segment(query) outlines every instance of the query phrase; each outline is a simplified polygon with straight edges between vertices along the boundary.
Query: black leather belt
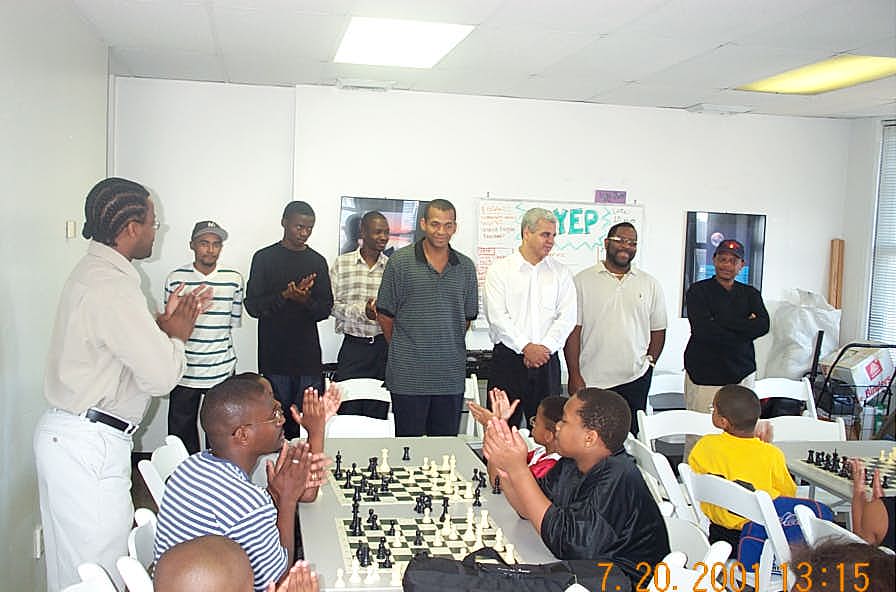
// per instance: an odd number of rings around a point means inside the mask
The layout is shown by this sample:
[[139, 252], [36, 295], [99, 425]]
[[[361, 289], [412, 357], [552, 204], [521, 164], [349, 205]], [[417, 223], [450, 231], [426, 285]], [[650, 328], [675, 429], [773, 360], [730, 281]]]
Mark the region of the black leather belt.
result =
[[345, 334], [345, 337], [357, 341], [362, 341], [371, 344], [373, 344], [376, 340], [383, 339], [383, 334], [379, 334], [375, 336], [369, 337], [361, 337], [349, 334]]
[[119, 430], [129, 435], [134, 433], [139, 426], [117, 418], [95, 408], [89, 408], [82, 416], [92, 422], [96, 422], [104, 424]]

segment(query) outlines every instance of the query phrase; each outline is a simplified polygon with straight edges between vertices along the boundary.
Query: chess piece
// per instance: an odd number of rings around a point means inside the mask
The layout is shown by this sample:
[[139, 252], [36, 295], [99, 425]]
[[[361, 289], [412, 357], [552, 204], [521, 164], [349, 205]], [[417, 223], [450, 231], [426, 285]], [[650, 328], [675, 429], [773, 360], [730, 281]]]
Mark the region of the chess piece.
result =
[[370, 565], [370, 549], [368, 543], [361, 543], [356, 552], [356, 559], [358, 560], [360, 567], [366, 567]]
[[354, 485], [354, 493], [352, 499], [355, 502], [360, 502], [362, 499], [362, 495], [361, 491], [362, 489], [360, 485], [356, 485], [355, 487]]
[[390, 569], [393, 565], [391, 558], [391, 552], [387, 547], [385, 550], [385, 556], [384, 560], [380, 563], [380, 567], [386, 569]]
[[466, 522], [467, 528], [471, 528], [474, 522], [474, 511], [472, 507], [468, 507], [467, 509], [466, 516]]
[[465, 487], [464, 493], [463, 496], [464, 499], [469, 500], [473, 498], [472, 487], [471, 483], [467, 483]]
[[431, 512], [430, 508], [424, 508], [423, 515], [423, 523], [427, 524], [432, 523]]
[[421, 465], [421, 470], [425, 472], [430, 469], [429, 468], [429, 462], [428, 457], [423, 457], [423, 461]]
[[410, 447], [408, 446], [404, 446], [403, 449], [403, 455], [402, 459], [403, 461], [407, 461], [411, 460], [410, 453]]
[[389, 478], [389, 484], [391, 484], [395, 483], [394, 470], [395, 469], [391, 469], [390, 468], [388, 480]]
[[450, 520], [445, 520], [441, 530], [441, 534], [442, 538], [447, 540], [450, 536], [452, 528]]
[[367, 575], [364, 581], [364, 585], [371, 585], [375, 584], [379, 581], [379, 577], [378, 570], [376, 564], [372, 564], [367, 567]]
[[886, 489], [890, 487], [888, 481], [889, 477], [888, 475], [884, 475], [881, 479], [881, 484], [882, 488]]
[[441, 522], [445, 522], [447, 518], [449, 505], [449, 497], [442, 497], [442, 513], [439, 519]]
[[394, 536], [396, 533], [396, 520], [392, 519], [394, 520], [391, 520], [390, 527], [386, 534], [388, 535], [386, 536]]
[[485, 471], [481, 471], [479, 477], [479, 486], [484, 489], [487, 485], [487, 475]]
[[493, 544], [493, 548], [497, 551], [502, 551], [504, 547], [504, 543], [503, 532], [501, 528], [497, 528], [495, 532], [495, 539]]
[[386, 538], [381, 536], [379, 544], [377, 548], [376, 557], [379, 561], [385, 559], [386, 555], [387, 548], [386, 543]]
[[481, 494], [481, 490], [478, 484], [474, 492], [474, 499], [472, 503], [473, 507], [481, 507], [482, 503], [480, 498]]
[[462, 537], [461, 537], [464, 542], [470, 543], [474, 541], [476, 537], [472, 523], [467, 523], [467, 527]]
[[354, 584], [360, 584], [362, 580], [359, 573], [360, 569], [360, 563], [357, 558], [352, 560], [351, 575], [350, 573], [349, 583]]
[[805, 462], [812, 464], [814, 464], [814, 451], [812, 450], [808, 450], [807, 455]]
[[492, 490], [492, 494], [501, 494], [502, 492], [500, 488], [500, 479], [498, 475], [494, 475], [494, 482]]
[[346, 584], [344, 580], [344, 570], [341, 568], [337, 568], [336, 573], [336, 579], [334, 583], [334, 588], [345, 588]]
[[435, 530], [434, 537], [432, 543], [432, 547], [439, 547], [443, 546], [444, 542], [442, 535], [440, 530]]
[[389, 450], [386, 448], [381, 449], [381, 454], [380, 471], [381, 473], [390, 471], [390, 467], [388, 463]]
[[341, 467], [342, 459], [341, 451], [337, 451], [335, 458], [335, 464], [334, 477], [337, 479], [342, 479], [343, 476]]
[[347, 471], [345, 471], [345, 482], [343, 486], [344, 489], [351, 489], [352, 487], [351, 474]]
[[482, 529], [486, 529], [490, 527], [489, 520], [489, 512], [487, 509], [483, 509], [480, 514], [480, 520], [479, 524]]
[[418, 529], [417, 528], [413, 541], [413, 545], [419, 547], [423, 545], [423, 541], [422, 532]]
[[480, 527], [476, 529], [475, 539], [473, 545], [475, 549], [483, 548], [483, 531]]
[[389, 477], [387, 476], [383, 476], [381, 480], [380, 493], [389, 493]]
[[450, 526], [449, 540], [455, 541], [459, 539], [460, 537], [459, 533], [455, 527], [452, 523], [448, 522]]
[[403, 542], [400, 529], [399, 531], [394, 532], [391, 541], [391, 546], [397, 549], [403, 546]]
[[353, 462], [351, 466], [350, 476], [356, 476], [357, 474], [357, 463]]
[[503, 556], [506, 563], [511, 564], [516, 563], [514, 551], [514, 545], [511, 543], [505, 543], [505, 550]]
[[446, 454], [447, 455], [442, 455], [442, 465], [441, 469], [443, 472], [447, 472], [450, 470], [450, 466], [449, 461], [450, 456]]

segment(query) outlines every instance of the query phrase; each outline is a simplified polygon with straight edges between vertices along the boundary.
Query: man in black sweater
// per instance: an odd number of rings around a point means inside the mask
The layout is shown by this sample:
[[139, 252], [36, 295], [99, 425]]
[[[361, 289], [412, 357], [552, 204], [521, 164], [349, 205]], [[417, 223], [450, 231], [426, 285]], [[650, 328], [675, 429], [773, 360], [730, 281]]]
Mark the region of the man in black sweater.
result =
[[[692, 284], [686, 294], [687, 315], [691, 328], [691, 335], [684, 354], [684, 362], [686, 371], [685, 396], [687, 409], [708, 413], [716, 392], [722, 385], [739, 384], [752, 388], [755, 381], [756, 362], [753, 340], [769, 332], [770, 322], [760, 292], [751, 286], [735, 281], [744, 265], [744, 246], [736, 240], [725, 240], [718, 245], [713, 257], [716, 276]], [[685, 459], [697, 438], [688, 436], [685, 453]]]
[[[258, 319], [258, 370], [270, 381], [276, 397], [284, 410], [294, 403], [301, 409], [303, 390], [314, 387], [319, 393], [323, 392], [321, 352], [317, 323], [329, 317], [333, 304], [333, 299], [327, 263], [323, 256], [307, 246], [315, 221], [315, 214], [308, 202], [292, 201], [285, 207], [281, 223], [284, 230], [282, 240], [258, 251], [253, 256], [244, 305], [250, 315]], [[287, 440], [299, 436], [298, 426], [288, 413], [284, 430]]]

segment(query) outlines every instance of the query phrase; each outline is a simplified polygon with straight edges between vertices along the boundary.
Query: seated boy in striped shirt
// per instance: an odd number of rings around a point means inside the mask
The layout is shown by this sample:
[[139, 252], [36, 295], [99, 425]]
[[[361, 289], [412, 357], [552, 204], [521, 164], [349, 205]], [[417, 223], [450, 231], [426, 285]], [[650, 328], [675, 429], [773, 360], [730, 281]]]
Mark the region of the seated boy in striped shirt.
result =
[[[255, 590], [265, 590], [271, 582], [278, 582], [286, 577], [294, 556], [296, 503], [315, 499], [329, 461], [322, 453], [324, 428], [327, 419], [336, 413], [340, 402], [339, 392], [334, 386], [320, 398], [314, 389], [307, 389], [304, 394], [302, 414], [293, 406], [290, 410], [295, 420], [308, 431], [308, 442], [294, 446], [285, 441], [283, 433], [284, 412], [275, 398], [269, 381], [256, 374], [246, 373], [228, 379], [209, 390], [202, 404], [200, 419], [209, 440], [209, 448], [191, 456], [178, 466], [167, 482], [159, 514], [154, 548], [156, 560], [173, 545], [210, 534], [226, 536], [239, 543], [248, 556], [253, 571]], [[260, 456], [279, 450], [277, 461], [267, 461], [267, 488], [252, 483], [249, 477]]]

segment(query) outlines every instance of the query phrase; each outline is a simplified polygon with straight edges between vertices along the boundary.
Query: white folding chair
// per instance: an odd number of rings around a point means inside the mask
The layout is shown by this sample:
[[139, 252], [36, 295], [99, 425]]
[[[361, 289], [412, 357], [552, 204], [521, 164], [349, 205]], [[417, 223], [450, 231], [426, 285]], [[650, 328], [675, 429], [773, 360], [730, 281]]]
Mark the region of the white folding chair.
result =
[[[769, 494], [761, 490], [751, 491], [735, 483], [714, 475], [694, 473], [687, 463], [680, 463], [679, 472], [694, 503], [693, 507], [703, 531], [708, 531], [709, 521], [700, 506], [701, 502], [713, 504], [761, 525], [766, 529], [767, 537], [760, 557], [758, 575], [760, 586], [758, 592], [765, 590], [782, 590], [782, 583], [780, 575], [773, 575], [773, 567], [775, 562], [780, 565], [789, 561], [791, 554], [783, 529]], [[746, 573], [746, 583], [755, 588], [755, 580], [756, 574], [748, 569]]]
[[812, 387], [807, 377], [797, 380], [785, 378], [772, 377], [756, 380], [753, 390], [760, 399], [772, 397], [780, 397], [798, 400], [805, 403], [806, 409], [803, 415], [817, 419], [817, 412]]
[[781, 416], [766, 420], [773, 426], [773, 442], [802, 441], [818, 441], [841, 442], [846, 441], [846, 433], [843, 419], [838, 417], [833, 422], [804, 416]]
[[129, 556], [122, 556], [116, 562], [116, 566], [129, 592], [153, 592], [153, 583], [147, 571], [139, 561]]
[[[387, 414], [391, 410], [391, 394], [383, 385], [383, 381], [378, 379], [368, 378], [355, 378], [333, 383], [339, 388], [342, 404], [349, 401], [366, 400], [377, 401], [383, 403]], [[380, 409], [384, 406], [380, 405]]]
[[[661, 454], [652, 451], [642, 442], [629, 434], [624, 444], [626, 451], [635, 458], [637, 464], [649, 486], [659, 501], [666, 499], [673, 505], [673, 514], [679, 518], [692, 521], [697, 520], [686, 499], [681, 485], [676, 478], [666, 457]], [[656, 484], [663, 490], [658, 492]]]
[[148, 571], [154, 560], [154, 539], [156, 530], [157, 520], [155, 513], [148, 509], [144, 508], [138, 508], [135, 512], [135, 521], [137, 525], [131, 531], [128, 538], [128, 550], [129, 556], [139, 561]]
[[651, 383], [648, 391], [647, 408], [647, 415], [653, 414], [655, 409], [665, 410], [672, 409], [681, 409], [685, 408], [684, 394], [684, 372], [676, 373], [653, 373]]
[[464, 401], [462, 405], [462, 414], [465, 414], [466, 422], [466, 435], [481, 439], [483, 436], [482, 426], [474, 419], [467, 406], [467, 402], [472, 401], [477, 404], [481, 404], [478, 380], [478, 376], [474, 373], [465, 379]]
[[712, 590], [717, 589], [708, 574], [712, 572], [714, 565], [717, 571], [720, 566], [725, 567], [731, 552], [731, 547], [728, 543], [719, 541], [710, 546], [706, 554], [701, 559], [702, 563], [706, 565], [707, 569], [694, 569], [688, 566], [688, 561], [683, 552], [673, 550], [660, 562], [653, 566], [653, 572], [652, 577], [646, 589], [652, 592], [665, 592], [671, 589], [680, 591], [702, 589]]
[[83, 563], [78, 566], [78, 571], [81, 582], [63, 588], [61, 592], [118, 592], [106, 571], [100, 565], [93, 563]]
[[639, 428], [638, 439], [648, 447], [651, 451], [655, 450], [654, 441], [662, 437], [691, 435], [700, 436], [713, 433], [721, 433], [721, 431], [712, 424], [712, 418], [711, 414], [688, 410], [671, 410], [649, 416], [644, 411], [638, 410], [637, 417]]
[[138, 464], [138, 468], [157, 506], [161, 506], [166, 480], [178, 465], [190, 455], [180, 438], [174, 435], [168, 435], [165, 439], [165, 444], [153, 451], [150, 460], [141, 460]]
[[832, 538], [844, 542], [851, 542], [866, 543], [863, 539], [854, 533], [832, 522], [819, 518], [809, 507], [802, 505], [797, 505], [794, 509], [800, 528], [803, 534], [804, 539], [809, 546], [814, 546], [824, 539]]
[[390, 413], [388, 419], [384, 420], [376, 419], [364, 416], [350, 415], [337, 415], [328, 420], [326, 427], [326, 438], [376, 438], [395, 437], [394, 416]]
[[670, 550], [684, 553], [687, 558], [685, 566], [693, 569], [696, 562], [703, 561], [710, 549], [710, 545], [706, 534], [692, 521], [674, 517], [664, 517], [669, 539]]

